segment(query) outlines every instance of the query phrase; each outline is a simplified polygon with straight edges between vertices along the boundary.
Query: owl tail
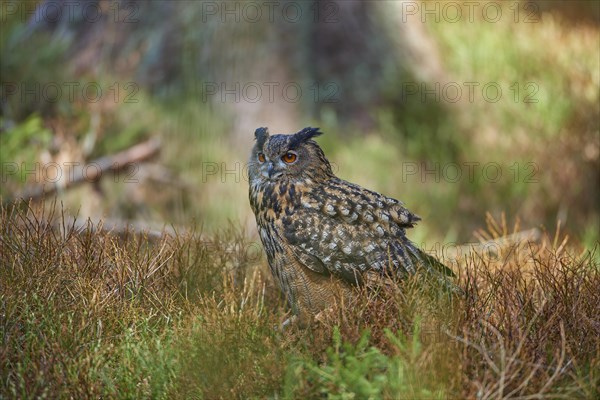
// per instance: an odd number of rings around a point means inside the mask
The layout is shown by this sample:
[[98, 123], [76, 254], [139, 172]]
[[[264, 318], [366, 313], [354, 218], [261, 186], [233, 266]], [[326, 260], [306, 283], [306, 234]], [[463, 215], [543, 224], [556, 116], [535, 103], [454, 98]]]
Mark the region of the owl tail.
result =
[[429, 277], [433, 278], [437, 281], [442, 284], [442, 286], [457, 294], [461, 294], [464, 292], [450, 280], [456, 276], [452, 270], [442, 263], [436, 258], [424, 252], [412, 243], [408, 243], [407, 247], [409, 256], [411, 260], [417, 267], [417, 271], [420, 269], [425, 271]]
[[456, 276], [453, 271], [434, 257], [426, 253], [422, 249], [414, 248], [417, 250], [415, 251], [413, 261], [420, 264], [428, 269], [438, 272], [445, 276], [452, 277]]

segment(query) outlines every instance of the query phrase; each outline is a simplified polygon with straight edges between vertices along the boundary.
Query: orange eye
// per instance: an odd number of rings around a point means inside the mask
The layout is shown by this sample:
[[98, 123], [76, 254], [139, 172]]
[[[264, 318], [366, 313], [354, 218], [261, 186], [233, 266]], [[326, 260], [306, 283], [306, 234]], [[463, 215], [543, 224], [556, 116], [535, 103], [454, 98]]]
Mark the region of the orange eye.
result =
[[293, 152], [289, 151], [284, 155], [282, 156], [282, 160], [287, 163], [290, 164], [295, 162], [297, 158], [297, 154]]
[[264, 163], [266, 160], [266, 159], [263, 153], [258, 153], [258, 159], [260, 163]]

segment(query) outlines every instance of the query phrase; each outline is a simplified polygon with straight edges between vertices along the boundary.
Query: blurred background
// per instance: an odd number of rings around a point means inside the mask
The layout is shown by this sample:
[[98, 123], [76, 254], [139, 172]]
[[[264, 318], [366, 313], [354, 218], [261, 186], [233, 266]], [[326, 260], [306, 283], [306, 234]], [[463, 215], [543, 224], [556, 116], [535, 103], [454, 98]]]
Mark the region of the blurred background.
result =
[[0, 154], [2, 203], [8, 204], [22, 197], [48, 202], [56, 195], [69, 214], [152, 227], [197, 225], [210, 232], [234, 224], [255, 237], [255, 227], [247, 197], [246, 162], [257, 126], [269, 126], [271, 133], [292, 133], [306, 126], [318, 126], [326, 133], [319, 139], [338, 176], [399, 199], [424, 220], [409, 236], [420, 244], [473, 240], [473, 231], [484, 225], [486, 212], [512, 222], [520, 219], [522, 228], [543, 227], [553, 232], [559, 220], [573, 239], [589, 247], [598, 242], [600, 226], [600, 1], [472, 1], [468, 2], [412, 1], [275, 1], [271, 2], [82, 0], [1, 1], [1, 50]]

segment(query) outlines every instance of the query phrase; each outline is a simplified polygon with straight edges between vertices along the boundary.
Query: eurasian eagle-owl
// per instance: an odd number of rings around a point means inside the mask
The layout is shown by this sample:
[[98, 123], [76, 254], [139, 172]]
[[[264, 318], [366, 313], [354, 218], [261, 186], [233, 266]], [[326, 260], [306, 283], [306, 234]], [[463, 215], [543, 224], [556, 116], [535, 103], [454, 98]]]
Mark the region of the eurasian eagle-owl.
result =
[[256, 141], [249, 162], [249, 198], [271, 271], [286, 297], [294, 313], [304, 320], [331, 306], [336, 300], [335, 295], [351, 296], [355, 287], [379, 277], [400, 277], [421, 271], [450, 273], [442, 264], [416, 247], [405, 235], [405, 229], [413, 227], [420, 218], [406, 209], [400, 201], [366, 189], [336, 177], [320, 146], [312, 138], [321, 134], [318, 128], [306, 128], [292, 135], [269, 135], [268, 128], [258, 128], [255, 132]]

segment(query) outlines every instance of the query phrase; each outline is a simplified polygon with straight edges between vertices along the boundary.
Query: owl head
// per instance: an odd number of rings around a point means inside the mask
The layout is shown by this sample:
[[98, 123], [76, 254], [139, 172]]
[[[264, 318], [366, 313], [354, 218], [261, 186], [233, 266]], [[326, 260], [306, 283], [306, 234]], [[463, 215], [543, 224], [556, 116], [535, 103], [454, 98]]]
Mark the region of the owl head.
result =
[[267, 128], [258, 128], [255, 132], [256, 143], [253, 148], [249, 162], [249, 177], [251, 183], [258, 183], [282, 181], [300, 182], [309, 179], [313, 181], [323, 180], [333, 176], [332, 169], [321, 148], [312, 138], [322, 134], [318, 128], [312, 128], [308, 127], [294, 134], [288, 135], [279, 134], [270, 136]]

